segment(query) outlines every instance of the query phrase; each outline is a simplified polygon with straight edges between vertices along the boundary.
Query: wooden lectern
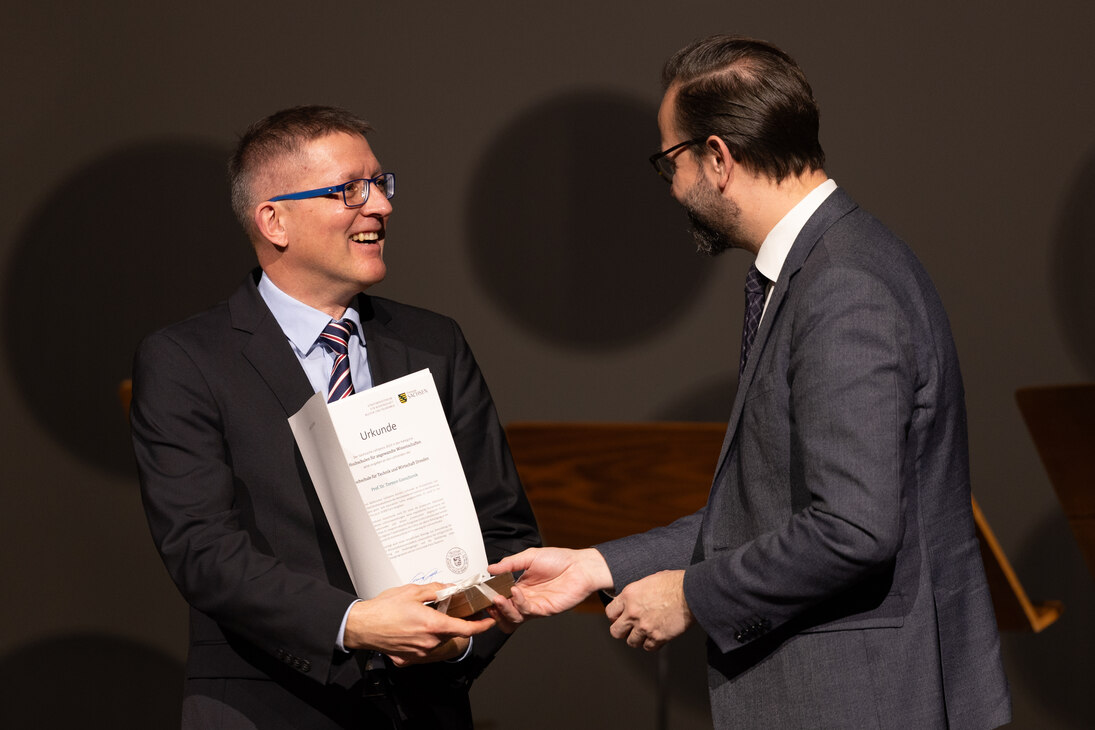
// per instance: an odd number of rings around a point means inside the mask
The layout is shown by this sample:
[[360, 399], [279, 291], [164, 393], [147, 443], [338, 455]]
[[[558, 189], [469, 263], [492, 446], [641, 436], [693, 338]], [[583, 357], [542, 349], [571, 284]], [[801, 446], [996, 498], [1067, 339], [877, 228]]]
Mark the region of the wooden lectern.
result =
[[[540, 525], [545, 545], [580, 548], [656, 527], [693, 512], [705, 505], [726, 427], [720, 423], [514, 423], [506, 431], [517, 468]], [[1062, 609], [1059, 602], [1031, 603], [980, 510], [974, 500], [974, 520], [1000, 629], [1039, 632], [1059, 617]], [[601, 604], [592, 598], [577, 609], [603, 611]]]

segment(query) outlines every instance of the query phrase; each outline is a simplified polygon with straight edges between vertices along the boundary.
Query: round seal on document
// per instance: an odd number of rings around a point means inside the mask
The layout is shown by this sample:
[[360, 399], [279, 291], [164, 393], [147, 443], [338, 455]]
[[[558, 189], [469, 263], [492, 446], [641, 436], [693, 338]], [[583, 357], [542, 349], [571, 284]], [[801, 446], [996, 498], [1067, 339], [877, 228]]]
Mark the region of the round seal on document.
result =
[[453, 573], [460, 574], [466, 571], [468, 567], [468, 557], [466, 551], [460, 547], [454, 547], [447, 552], [446, 556], [446, 560], [448, 567]]

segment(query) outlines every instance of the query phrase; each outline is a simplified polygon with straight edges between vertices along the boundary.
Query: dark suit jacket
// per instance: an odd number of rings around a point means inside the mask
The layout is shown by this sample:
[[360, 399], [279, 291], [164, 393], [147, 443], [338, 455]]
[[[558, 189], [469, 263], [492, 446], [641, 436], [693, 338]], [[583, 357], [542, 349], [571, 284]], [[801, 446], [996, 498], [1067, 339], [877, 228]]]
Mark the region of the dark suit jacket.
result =
[[657, 570], [687, 567], [684, 593], [697, 622], [708, 633], [712, 708], [717, 727], [770, 728], [985, 728], [1008, 722], [1011, 707], [999, 653], [999, 640], [972, 521], [963, 387], [947, 318], [933, 285], [909, 248], [838, 189], [817, 210], [798, 236], [777, 279], [737, 393], [708, 504], [701, 512], [649, 533], [600, 546], [619, 588]]
[[[187, 678], [271, 679], [317, 710], [317, 727], [325, 716], [353, 716], [363, 671], [362, 657], [335, 649], [336, 632], [355, 593], [286, 420], [314, 393], [283, 332], [256, 290], [257, 269], [227, 301], [207, 312], [153, 334], [142, 343], [136, 356], [131, 420], [143, 498], [152, 534], [169, 572], [192, 609]], [[518, 478], [487, 387], [456, 322], [439, 314], [362, 294], [357, 299], [372, 377], [378, 384], [427, 367], [432, 372], [474, 499], [490, 560], [540, 543], [534, 519]], [[466, 688], [503, 642], [499, 631], [476, 637], [473, 656], [460, 663], [392, 671], [397, 683], [454, 687], [456, 700], [466, 702]]]

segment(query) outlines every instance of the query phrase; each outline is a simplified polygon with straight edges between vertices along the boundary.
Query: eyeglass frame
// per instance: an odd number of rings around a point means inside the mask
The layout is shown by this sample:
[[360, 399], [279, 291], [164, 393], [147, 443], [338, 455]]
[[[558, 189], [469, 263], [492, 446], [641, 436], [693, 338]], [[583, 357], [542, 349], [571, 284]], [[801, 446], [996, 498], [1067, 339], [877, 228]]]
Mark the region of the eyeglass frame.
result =
[[[674, 152], [682, 148], [703, 142], [712, 135], [704, 135], [676, 144], [669, 148], [653, 154], [649, 158], [650, 162], [659, 176], [668, 183], [672, 183], [673, 176], [675, 175], [675, 163], [672, 172], [663, 171], [662, 166], [662, 160]], [[668, 159], [664, 164], [669, 164]]]
[[[308, 199], [341, 193], [345, 206], [349, 208], [356, 208], [364, 206], [367, 202], [373, 186], [380, 187], [379, 181], [387, 180], [384, 190], [386, 199], [391, 199], [395, 192], [395, 175], [389, 171], [372, 178], [357, 178], [338, 185], [276, 196], [265, 202], [276, 202], [286, 200], [299, 200]], [[365, 182], [365, 193], [360, 203], [352, 204], [346, 198], [346, 188], [356, 182]]]

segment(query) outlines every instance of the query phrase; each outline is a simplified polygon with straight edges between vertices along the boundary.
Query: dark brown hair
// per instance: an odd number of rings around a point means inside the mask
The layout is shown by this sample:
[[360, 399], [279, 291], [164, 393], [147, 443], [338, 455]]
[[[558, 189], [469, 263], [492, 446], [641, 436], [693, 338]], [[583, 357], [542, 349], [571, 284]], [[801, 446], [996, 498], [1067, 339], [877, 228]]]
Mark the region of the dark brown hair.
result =
[[823, 168], [825, 157], [818, 138], [819, 111], [804, 73], [791, 57], [770, 43], [738, 36], [718, 35], [697, 41], [677, 52], [664, 66], [663, 78], [666, 88], [676, 87], [675, 115], [678, 131], [686, 138], [717, 136], [724, 140], [735, 159], [754, 172], [763, 174], [778, 182], [789, 176]]

